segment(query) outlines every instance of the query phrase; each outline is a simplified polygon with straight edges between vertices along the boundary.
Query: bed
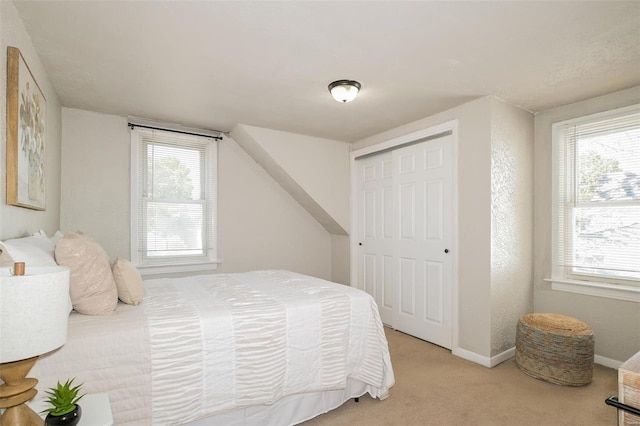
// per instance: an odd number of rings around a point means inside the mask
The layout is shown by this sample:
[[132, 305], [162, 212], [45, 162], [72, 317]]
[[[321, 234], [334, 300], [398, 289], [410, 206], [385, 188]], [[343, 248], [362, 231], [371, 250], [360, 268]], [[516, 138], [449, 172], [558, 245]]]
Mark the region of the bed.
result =
[[270, 424], [279, 425], [299, 423], [337, 407], [349, 399], [367, 394], [382, 400], [388, 396], [394, 377], [386, 339], [375, 301], [366, 293], [350, 287], [287, 271], [268, 270], [234, 274], [219, 274], [144, 281], [144, 299], [136, 306], [119, 303], [112, 315], [90, 316], [72, 312], [70, 316], [67, 343], [39, 360], [29, 376], [39, 378], [39, 397], [59, 380], [76, 377], [87, 393], [108, 392], [115, 421], [117, 425], [172, 424]]

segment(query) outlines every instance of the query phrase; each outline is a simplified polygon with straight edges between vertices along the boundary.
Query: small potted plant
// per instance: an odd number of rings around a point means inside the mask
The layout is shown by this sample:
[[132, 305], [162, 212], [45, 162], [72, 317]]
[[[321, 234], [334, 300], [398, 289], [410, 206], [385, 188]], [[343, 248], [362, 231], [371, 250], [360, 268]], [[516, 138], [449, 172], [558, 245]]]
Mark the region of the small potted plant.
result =
[[62, 384], [58, 382], [56, 387], [50, 388], [46, 391], [48, 398], [46, 401], [51, 407], [42, 411], [42, 413], [48, 413], [45, 419], [45, 426], [75, 426], [80, 421], [81, 415], [81, 407], [77, 403], [84, 395], [77, 396], [82, 385], [72, 386], [74, 379], [71, 379]]

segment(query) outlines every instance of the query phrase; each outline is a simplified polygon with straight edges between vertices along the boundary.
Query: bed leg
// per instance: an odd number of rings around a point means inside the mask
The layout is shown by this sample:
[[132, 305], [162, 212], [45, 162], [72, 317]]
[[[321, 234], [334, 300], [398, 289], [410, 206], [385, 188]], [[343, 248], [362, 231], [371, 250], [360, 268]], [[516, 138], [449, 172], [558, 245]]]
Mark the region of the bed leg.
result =
[[354, 398], [354, 400], [357, 404], [359, 401], [359, 397], [355, 397], [357, 398]]

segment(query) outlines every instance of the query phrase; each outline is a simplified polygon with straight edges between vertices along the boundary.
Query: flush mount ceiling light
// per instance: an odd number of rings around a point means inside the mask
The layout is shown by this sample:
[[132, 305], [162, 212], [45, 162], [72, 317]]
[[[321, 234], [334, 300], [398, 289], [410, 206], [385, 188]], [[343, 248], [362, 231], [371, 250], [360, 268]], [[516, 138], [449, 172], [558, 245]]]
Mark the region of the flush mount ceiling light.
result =
[[355, 99], [358, 93], [361, 88], [361, 84], [359, 82], [352, 80], [339, 80], [333, 82], [329, 84], [328, 88], [333, 98], [337, 101], [343, 103], [349, 102]]

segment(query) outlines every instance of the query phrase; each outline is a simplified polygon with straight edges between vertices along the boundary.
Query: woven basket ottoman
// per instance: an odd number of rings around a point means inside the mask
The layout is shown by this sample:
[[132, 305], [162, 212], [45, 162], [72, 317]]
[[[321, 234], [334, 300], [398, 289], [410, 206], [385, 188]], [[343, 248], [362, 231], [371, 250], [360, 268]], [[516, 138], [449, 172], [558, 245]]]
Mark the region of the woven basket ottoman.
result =
[[588, 384], [592, 380], [594, 357], [594, 338], [592, 330], [587, 324], [574, 318], [558, 314], [548, 313], [535, 313], [522, 316], [519, 320], [517, 327], [515, 360], [518, 367], [525, 373], [536, 378], [560, 385], [581, 386]]

